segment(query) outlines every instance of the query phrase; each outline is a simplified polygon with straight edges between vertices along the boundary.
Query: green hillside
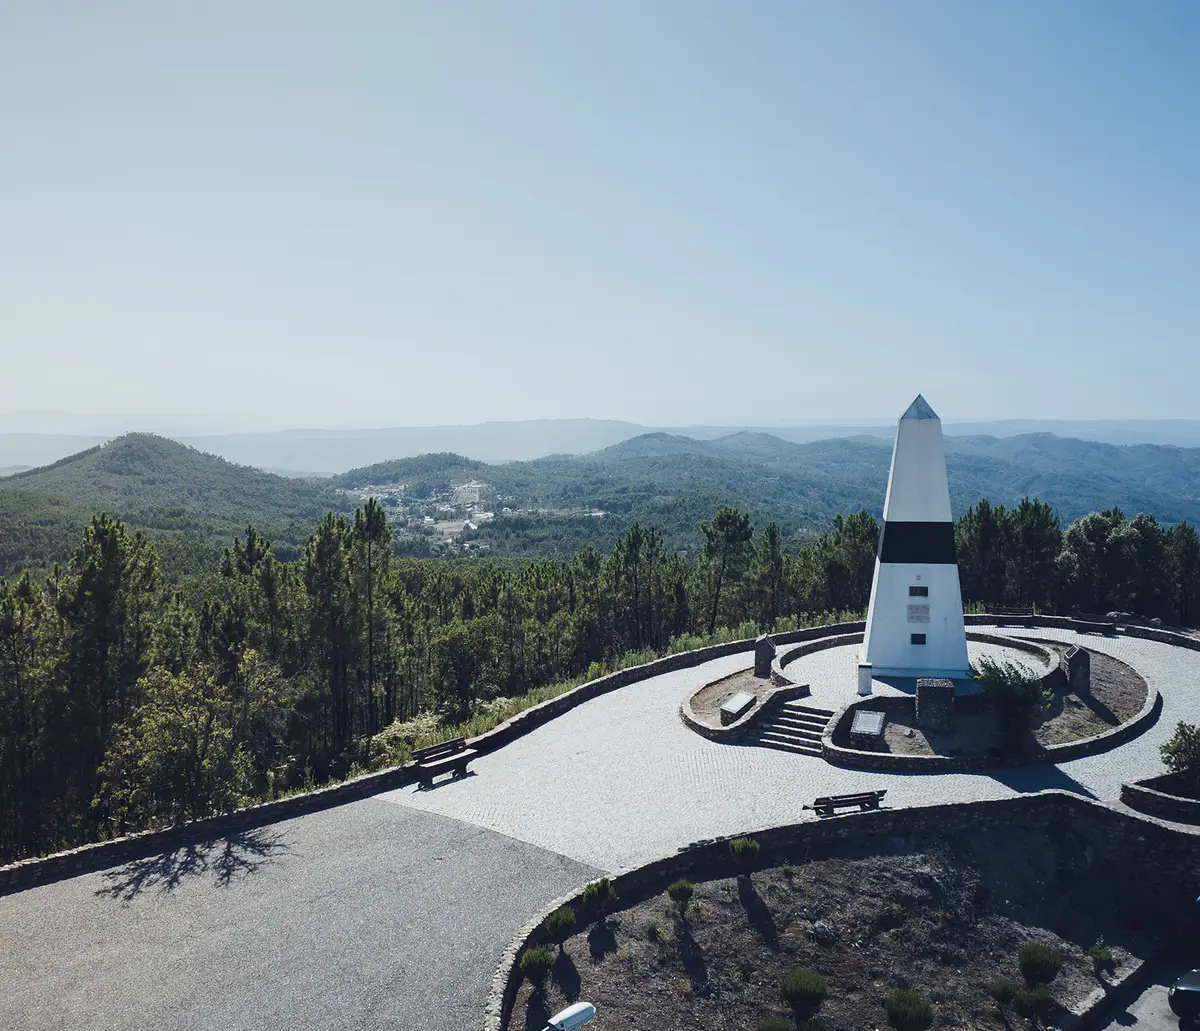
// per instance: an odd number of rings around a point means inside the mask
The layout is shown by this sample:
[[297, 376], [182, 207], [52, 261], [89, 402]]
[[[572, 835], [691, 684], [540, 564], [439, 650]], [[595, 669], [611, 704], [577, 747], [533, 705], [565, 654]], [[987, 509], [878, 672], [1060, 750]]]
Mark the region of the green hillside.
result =
[[0, 560], [8, 569], [23, 565], [43, 565], [65, 556], [78, 540], [78, 530], [94, 512], [108, 511], [161, 540], [164, 564], [175, 563], [185, 572], [211, 563], [224, 545], [250, 522], [276, 542], [284, 555], [302, 545], [323, 513], [343, 505], [343, 499], [328, 484], [286, 478], [243, 467], [164, 438], [147, 434], [130, 434], [40, 468], [24, 471], [0, 480]]

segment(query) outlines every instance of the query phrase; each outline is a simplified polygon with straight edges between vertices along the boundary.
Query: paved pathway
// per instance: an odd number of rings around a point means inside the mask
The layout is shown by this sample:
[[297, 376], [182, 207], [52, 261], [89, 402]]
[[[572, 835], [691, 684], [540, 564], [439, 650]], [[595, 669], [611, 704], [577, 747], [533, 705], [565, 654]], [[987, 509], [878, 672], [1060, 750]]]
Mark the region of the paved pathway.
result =
[[[1056, 786], [1115, 799], [1122, 781], [1159, 771], [1158, 746], [1180, 718], [1200, 723], [1200, 655], [1147, 641], [1089, 638], [1087, 644], [1135, 664], [1165, 696], [1164, 716], [1146, 734], [1115, 752], [1054, 766], [974, 775], [884, 774], [835, 769], [822, 761], [764, 748], [713, 743], [685, 729], [677, 713], [681, 701], [703, 683], [748, 665], [749, 655], [735, 656], [631, 686], [592, 700], [473, 765], [473, 775], [424, 791], [406, 788], [181, 852], [0, 897], [0, 1028], [23, 1031], [57, 1028], [165, 1029], [213, 1026], [232, 1029], [395, 1028], [454, 1031], [476, 1026], [499, 953], [530, 914], [602, 871], [616, 871], [671, 852], [693, 840], [804, 819], [803, 804], [819, 794], [868, 786], [886, 787], [891, 806], [993, 797]], [[806, 656], [799, 671], [823, 692], [846, 676], [845, 698], [853, 692], [853, 649]], [[1040, 630], [1029, 636], [1073, 636]]]
[[170, 854], [0, 897], [0, 1028], [4, 1031], [126, 1031], [391, 1029], [398, 1031], [460, 1031], [477, 1027], [499, 955], [531, 913], [597, 874], [587, 866], [468, 824], [384, 803], [371, 798]]
[[[1162, 772], [1157, 748], [1181, 718], [1200, 723], [1200, 654], [1145, 640], [1086, 636], [1087, 645], [1132, 663], [1164, 696], [1164, 711], [1158, 723], [1134, 741], [1112, 752], [1060, 764], [963, 774], [915, 774], [838, 769], [820, 760], [766, 748], [712, 742], [686, 729], [677, 713], [681, 701], [702, 684], [747, 666], [748, 655], [737, 655], [636, 684], [589, 701], [508, 746], [473, 762], [474, 776], [426, 791], [410, 786], [380, 796], [402, 806], [420, 808], [484, 826], [611, 872], [635, 866], [701, 839], [801, 820], [811, 815], [801, 808], [817, 795], [883, 786], [893, 807], [990, 798], [1046, 788], [1063, 788], [1106, 799], [1117, 799], [1122, 781]], [[854, 647], [814, 652], [788, 667], [799, 679], [813, 683], [816, 703], [835, 708], [854, 696]], [[1058, 630], [1010, 631], [1002, 633], [1074, 641], [1079, 636]], [[846, 684], [830, 693], [827, 685]]]

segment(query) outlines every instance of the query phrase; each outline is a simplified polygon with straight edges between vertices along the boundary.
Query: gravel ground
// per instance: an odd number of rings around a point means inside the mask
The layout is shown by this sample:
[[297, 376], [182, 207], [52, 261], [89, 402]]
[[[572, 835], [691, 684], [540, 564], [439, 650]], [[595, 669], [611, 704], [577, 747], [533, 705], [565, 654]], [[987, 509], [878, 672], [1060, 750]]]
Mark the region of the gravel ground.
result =
[[529, 914], [595, 875], [589, 867], [474, 826], [369, 799], [182, 851], [0, 897], [0, 1026], [4, 1031], [226, 1029], [380, 1029], [454, 1031], [476, 1027], [499, 955]]

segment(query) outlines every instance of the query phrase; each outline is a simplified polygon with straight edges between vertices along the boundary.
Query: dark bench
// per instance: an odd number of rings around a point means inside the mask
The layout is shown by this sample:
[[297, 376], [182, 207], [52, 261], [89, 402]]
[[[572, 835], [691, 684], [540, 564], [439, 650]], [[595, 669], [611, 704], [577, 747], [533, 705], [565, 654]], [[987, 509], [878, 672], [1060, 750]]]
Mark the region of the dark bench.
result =
[[805, 809], [814, 809], [819, 816], [834, 816], [838, 809], [858, 807], [862, 811], [874, 810], [879, 808], [883, 798], [886, 794], [886, 789], [822, 797], [816, 798], [812, 806], [804, 806]]
[[470, 760], [478, 754], [476, 750], [467, 748], [465, 738], [460, 737], [427, 748], [415, 750], [412, 754], [420, 774], [419, 781], [423, 787], [431, 787], [434, 776], [451, 771], [456, 777], [465, 773]]
[[1034, 606], [993, 606], [988, 611], [990, 615], [1013, 617], [1032, 617], [1035, 613]]

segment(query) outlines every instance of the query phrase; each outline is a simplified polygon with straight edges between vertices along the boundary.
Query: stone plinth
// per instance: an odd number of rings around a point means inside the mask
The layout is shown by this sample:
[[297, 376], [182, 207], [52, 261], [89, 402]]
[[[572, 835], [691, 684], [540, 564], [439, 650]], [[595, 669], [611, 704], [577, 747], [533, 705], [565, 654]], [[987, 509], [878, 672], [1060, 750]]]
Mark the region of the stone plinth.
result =
[[952, 732], [954, 728], [954, 684], [952, 680], [946, 679], [921, 678], [916, 681], [916, 718], [919, 729], [942, 732]]
[[754, 677], [767, 680], [771, 674], [771, 665], [776, 655], [776, 645], [769, 635], [763, 634], [756, 639], [755, 648]]
[[1090, 692], [1090, 655], [1084, 648], [1073, 646], [1065, 652], [1063, 666], [1071, 691], [1080, 697]]

